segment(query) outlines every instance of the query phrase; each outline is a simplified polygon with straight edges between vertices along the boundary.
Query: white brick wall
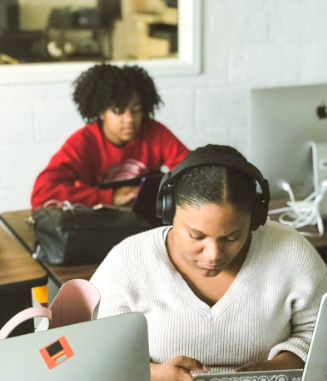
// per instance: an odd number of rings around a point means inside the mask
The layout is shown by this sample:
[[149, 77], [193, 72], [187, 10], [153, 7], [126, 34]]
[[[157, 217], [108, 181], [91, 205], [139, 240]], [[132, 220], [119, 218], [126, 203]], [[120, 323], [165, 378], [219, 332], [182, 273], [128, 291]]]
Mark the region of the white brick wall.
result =
[[[327, 0], [203, 0], [202, 73], [195, 76], [155, 78], [156, 84], [165, 104], [157, 114], [157, 119], [165, 124], [187, 145], [191, 148], [213, 142], [232, 145], [246, 155], [249, 126], [249, 95], [251, 88], [281, 86], [327, 82]], [[46, 164], [50, 157], [70, 134], [83, 124], [71, 99], [72, 88], [70, 83], [49, 84], [45, 83], [34, 85], [12, 85], [0, 86], [0, 211], [17, 209], [29, 207], [29, 195], [36, 175]]]

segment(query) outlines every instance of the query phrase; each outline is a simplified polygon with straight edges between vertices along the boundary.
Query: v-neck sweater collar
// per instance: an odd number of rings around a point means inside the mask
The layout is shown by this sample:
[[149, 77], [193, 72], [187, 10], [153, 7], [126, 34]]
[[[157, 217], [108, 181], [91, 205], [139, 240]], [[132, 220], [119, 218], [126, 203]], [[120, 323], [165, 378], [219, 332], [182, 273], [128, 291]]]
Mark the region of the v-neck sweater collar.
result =
[[156, 249], [155, 252], [159, 259], [163, 264], [166, 270], [172, 279], [176, 286], [176, 291], [180, 293], [190, 306], [204, 317], [209, 318], [216, 318], [221, 316], [233, 303], [249, 279], [256, 264], [256, 258], [263, 243], [263, 239], [264, 231], [261, 227], [256, 231], [252, 233], [251, 241], [249, 249], [243, 264], [240, 269], [233, 282], [226, 292], [218, 302], [211, 307], [196, 296], [182, 276], [176, 269], [170, 259], [166, 247], [167, 234], [171, 227], [165, 227], [161, 229], [158, 229], [158, 234], [160, 230], [161, 239], [156, 238], [154, 241]]

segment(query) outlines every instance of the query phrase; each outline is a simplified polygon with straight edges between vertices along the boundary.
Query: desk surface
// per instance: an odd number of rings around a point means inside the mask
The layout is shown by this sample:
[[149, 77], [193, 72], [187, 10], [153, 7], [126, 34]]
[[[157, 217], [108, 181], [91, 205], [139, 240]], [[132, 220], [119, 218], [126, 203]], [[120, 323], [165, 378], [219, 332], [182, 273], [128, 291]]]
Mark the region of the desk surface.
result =
[[21, 290], [30, 289], [33, 287], [40, 286], [47, 284], [47, 274], [45, 270], [38, 262], [34, 260], [24, 248], [0, 226], [0, 293], [12, 292], [16, 292]]
[[[27, 217], [31, 214], [31, 210], [24, 210], [20, 211], [5, 212], [0, 215], [0, 218], [16, 238], [25, 248], [30, 253], [34, 253], [34, 232], [25, 221]], [[44, 263], [44, 266], [48, 272], [49, 275], [55, 284], [59, 287], [69, 280], [77, 278], [82, 279], [89, 280], [98, 266], [98, 264], [89, 265], [67, 266], [57, 266]], [[327, 247], [327, 221], [325, 224], [325, 233], [323, 237], [315, 238], [307, 237], [310, 242], [318, 249], [322, 247]], [[270, 209], [280, 208], [283, 204], [279, 201], [272, 201], [270, 204]], [[272, 215], [270, 219], [277, 220], [278, 215]], [[315, 227], [306, 227], [307, 230], [315, 231]]]
[[[31, 255], [34, 251], [34, 232], [25, 221], [27, 217], [31, 214], [31, 210], [22, 210], [24, 211], [3, 212], [0, 217], [2, 221], [16, 238], [25, 248]], [[82, 279], [89, 280], [98, 266], [98, 264], [89, 265], [67, 266], [59, 266], [43, 263], [43, 264], [54, 283], [59, 287], [64, 283], [72, 279]], [[26, 253], [29, 258], [31, 256], [27, 253]]]

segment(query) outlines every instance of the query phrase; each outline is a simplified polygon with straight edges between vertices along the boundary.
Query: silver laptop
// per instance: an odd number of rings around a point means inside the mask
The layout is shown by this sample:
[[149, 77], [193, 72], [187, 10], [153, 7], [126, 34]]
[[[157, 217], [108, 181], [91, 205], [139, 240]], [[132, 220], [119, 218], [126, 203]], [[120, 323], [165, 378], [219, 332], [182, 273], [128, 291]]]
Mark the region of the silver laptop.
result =
[[142, 314], [135, 312], [125, 314], [72, 325], [6, 339], [0, 341], [0, 380], [9, 381], [130, 381], [150, 381], [150, 365], [146, 319]]
[[267, 381], [327, 381], [327, 292], [322, 298], [309, 350], [307, 361], [305, 365], [304, 370], [300, 369], [283, 370], [275, 371], [263, 371], [241, 372], [227, 373], [211, 374], [207, 375], [205, 374], [194, 377], [193, 381]]

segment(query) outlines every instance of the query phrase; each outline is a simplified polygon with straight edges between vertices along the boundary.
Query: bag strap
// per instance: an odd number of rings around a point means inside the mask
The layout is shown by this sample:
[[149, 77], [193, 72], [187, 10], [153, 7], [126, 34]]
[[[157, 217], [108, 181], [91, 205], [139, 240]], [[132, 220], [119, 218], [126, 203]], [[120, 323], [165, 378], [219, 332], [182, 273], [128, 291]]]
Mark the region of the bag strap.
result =
[[0, 331], [0, 340], [7, 338], [12, 331], [19, 325], [24, 322], [32, 318], [39, 317], [44, 317], [48, 318], [51, 323], [52, 317], [52, 312], [49, 308], [41, 307], [32, 307], [24, 310], [18, 313], [13, 317], [4, 325]]

